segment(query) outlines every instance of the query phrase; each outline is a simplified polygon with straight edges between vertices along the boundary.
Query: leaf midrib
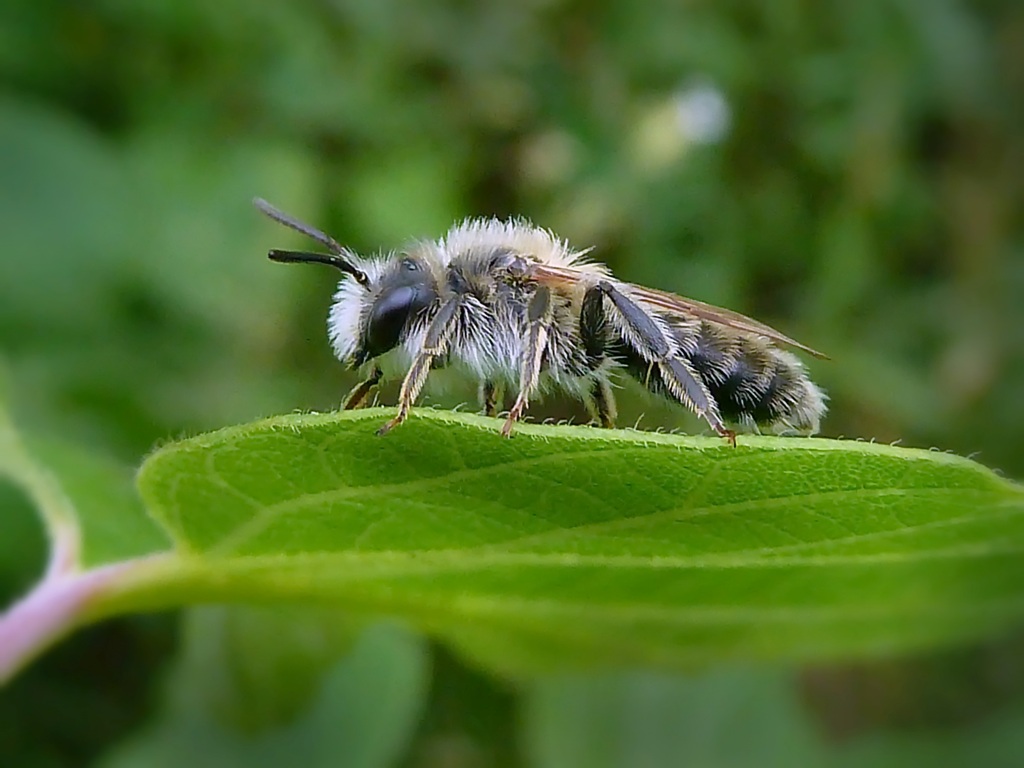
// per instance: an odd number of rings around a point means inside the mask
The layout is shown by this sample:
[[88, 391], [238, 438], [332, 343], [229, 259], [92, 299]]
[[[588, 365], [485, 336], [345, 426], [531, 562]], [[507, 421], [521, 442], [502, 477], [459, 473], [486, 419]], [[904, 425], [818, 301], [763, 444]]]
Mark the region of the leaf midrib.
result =
[[[786, 508], [795, 504], [840, 500], [853, 497], [878, 499], [936, 495], [942, 499], [954, 495], [965, 501], [991, 499], [992, 492], [980, 489], [922, 488], [843, 489], [745, 500], [693, 508], [684, 501], [684, 505], [642, 514], [567, 527], [556, 527], [550, 530], [483, 545], [481, 547], [506, 547], [534, 543], [541, 544], [566, 537], [607, 533], [675, 518], [681, 522], [711, 515], [732, 514], [753, 510]], [[238, 549], [267, 529], [285, 514], [300, 512], [310, 506], [335, 503], [345, 500], [360, 500], [366, 496], [376, 502], [378, 496], [369, 489], [359, 493], [348, 493], [351, 489], [339, 490], [308, 495], [309, 503], [302, 506], [288, 505], [287, 512], [281, 512], [281, 506], [269, 505], [216, 543], [200, 550], [179, 531], [177, 538], [197, 553], [218, 557], [247, 555], [236, 553]], [[863, 535], [886, 534], [918, 530], [920, 526], [910, 525], [888, 531], [878, 531]], [[963, 517], [973, 520], [987, 519], [974, 513]], [[825, 543], [838, 539], [831, 539], [785, 546]], [[334, 495], [333, 502], [323, 499], [329, 494]], [[999, 505], [1014, 504], [1014, 500], [1008, 500]], [[857, 539], [856, 535], [837, 540]], [[924, 526], [947, 521], [931, 521]]]
[[[835, 604], [811, 603], [774, 603], [768, 606], [697, 604], [670, 604], [655, 602], [582, 602], [570, 599], [481, 592], [437, 593], [405, 588], [397, 592], [379, 578], [408, 575], [404, 573], [352, 574], [352, 580], [319, 582], [316, 589], [310, 589], [309, 573], [301, 569], [282, 569], [277, 563], [269, 581], [262, 582], [260, 568], [252, 568], [254, 557], [242, 560], [231, 561], [210, 586], [221, 596], [232, 596], [232, 579], [242, 578], [263, 592], [263, 599], [279, 599], [287, 595], [319, 601], [328, 595], [355, 610], [363, 609], [364, 602], [390, 613], [415, 614], [435, 620], [444, 615], [465, 618], [469, 615], [512, 621], [514, 615], [569, 617], [615, 622], [641, 620], [675, 623], [735, 623], [841, 621], [906, 615], [940, 617], [983, 616], [990, 612], [1020, 612], [1024, 607], [1024, 598], [1015, 597], [951, 602], [942, 595], [929, 600], [890, 601], [880, 604], [843, 601]], [[153, 587], [160, 593], [178, 576], [201, 584], [207, 571], [201, 564], [190, 564], [187, 559], [168, 568], [159, 566], [150, 573], [139, 572], [130, 591], [133, 603]], [[157, 607], [168, 603], [159, 599], [152, 604]]]
[[[932, 560], [981, 558], [996, 555], [1024, 554], [1024, 544], [974, 544], [912, 551], [847, 554], [827, 554], [790, 557], [773, 555], [779, 548], [764, 548], [731, 553], [678, 556], [652, 555], [601, 555], [567, 552], [507, 552], [476, 549], [418, 550], [378, 550], [370, 552], [303, 552], [288, 554], [256, 554], [207, 559], [210, 564], [218, 567], [231, 564], [260, 565], [274, 570], [285, 566], [300, 569], [317, 565], [345, 565], [353, 568], [352, 579], [390, 577], [433, 573], [481, 570], [498, 567], [555, 566], [564, 568], [587, 567], [674, 570], [717, 569], [772, 569], [802, 567], [826, 568], [853, 565], [907, 564]], [[979, 519], [967, 516], [928, 524], [928, 528], [950, 527]], [[843, 545], [866, 537], [847, 537], [793, 546]], [[871, 540], [900, 535], [914, 529], [902, 529], [871, 536]], [[1007, 517], [1024, 514], [1024, 507], [1010, 509]]]

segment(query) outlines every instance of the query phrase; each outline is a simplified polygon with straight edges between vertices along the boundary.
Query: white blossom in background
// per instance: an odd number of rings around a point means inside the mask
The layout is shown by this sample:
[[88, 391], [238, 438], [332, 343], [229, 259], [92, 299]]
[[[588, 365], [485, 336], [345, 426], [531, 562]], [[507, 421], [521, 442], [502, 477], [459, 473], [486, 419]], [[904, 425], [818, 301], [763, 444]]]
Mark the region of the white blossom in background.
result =
[[727, 99], [721, 90], [707, 80], [701, 80], [693, 83], [679, 90], [675, 97], [676, 112], [679, 128], [685, 141], [697, 144], [712, 144], [721, 141], [728, 132], [731, 120], [731, 113]]
[[684, 157], [686, 152], [697, 146], [717, 143], [727, 135], [730, 126], [731, 114], [728, 102], [723, 92], [707, 79], [691, 81], [639, 112], [629, 143], [635, 167], [645, 175], [660, 173]]

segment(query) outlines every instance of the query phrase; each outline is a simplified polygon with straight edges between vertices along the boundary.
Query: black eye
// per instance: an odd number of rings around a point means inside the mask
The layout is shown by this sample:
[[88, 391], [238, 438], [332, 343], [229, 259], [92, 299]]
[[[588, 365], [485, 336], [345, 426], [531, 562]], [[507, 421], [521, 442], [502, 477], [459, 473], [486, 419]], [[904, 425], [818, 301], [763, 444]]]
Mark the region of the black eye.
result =
[[436, 295], [432, 287], [426, 281], [417, 281], [410, 284], [395, 286], [386, 290], [377, 298], [372, 307], [367, 321], [364, 345], [364, 359], [369, 359], [385, 353], [396, 346], [401, 339], [402, 333], [411, 319], [424, 310], [434, 301]]
[[403, 259], [401, 264], [403, 271], [411, 273], [418, 272], [421, 270], [421, 266], [418, 261], [408, 258]]

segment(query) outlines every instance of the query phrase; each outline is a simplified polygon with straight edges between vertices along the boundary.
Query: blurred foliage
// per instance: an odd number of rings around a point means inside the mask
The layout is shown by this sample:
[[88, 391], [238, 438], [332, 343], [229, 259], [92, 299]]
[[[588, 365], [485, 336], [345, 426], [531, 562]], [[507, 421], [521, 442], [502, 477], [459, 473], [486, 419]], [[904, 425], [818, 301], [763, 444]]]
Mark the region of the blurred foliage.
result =
[[[333, 408], [352, 380], [330, 357], [323, 328], [331, 276], [268, 264], [262, 254], [293, 237], [256, 216], [248, 201], [258, 193], [364, 251], [440, 233], [463, 214], [524, 214], [595, 252], [622, 276], [750, 312], [832, 355], [812, 370], [833, 397], [824, 432], [974, 453], [1014, 477], [1024, 476], [1024, 225], [1020, 205], [1024, 180], [1024, 6], [1014, 0], [894, 0], [628, 2], [340, 0], [266, 2], [4, 0], [0, 15], [0, 349], [21, 422], [132, 466], [158, 440], [277, 412]], [[172, 645], [166, 621], [137, 620], [96, 628], [53, 654], [0, 694], [0, 764], [83, 765], [144, 719], [171, 722], [152, 684]], [[929, 737], [927, 717], [910, 736], [870, 736], [854, 764], [1016, 764], [1000, 758], [1019, 741], [1021, 689], [1010, 683], [1005, 705], [963, 732]], [[899, 663], [872, 671], [878, 683], [856, 706], [870, 712], [896, 696], [924, 710], [944, 683], [955, 705], [1007, 650], [988, 650], [966, 665], [937, 662], [908, 679]], [[20, 495], [0, 484], [0, 595], [13, 596], [41, 569], [42, 535]], [[485, 743], [492, 729], [466, 725], [502, 695], [482, 680], [452, 696], [432, 694], [428, 722]], [[679, 101], [695, 83], [709, 83], [724, 96], [732, 119], [722, 142], [703, 144], [680, 118]], [[487, 752], [424, 726], [408, 764], [487, 765]], [[689, 417], [639, 397], [622, 402], [623, 423], [694, 429]], [[849, 674], [827, 669], [832, 701], [849, 698]], [[643, 707], [596, 691], [620, 720]], [[581, 416], [569, 403], [549, 402], [536, 416]], [[472, 398], [470, 389], [435, 402], [450, 405]], [[823, 718], [821, 702], [792, 710]], [[871, 734], [907, 719], [863, 724]], [[730, 765], [726, 756], [701, 754], [707, 765]], [[655, 728], [647, 739], [652, 751], [665, 747]]]
[[[286, 633], [279, 646], [300, 648], [324, 663], [335, 644], [305, 617], [282, 617], [247, 609], [196, 609], [188, 623], [183, 655], [168, 686], [168, 701], [158, 723], [139, 734], [100, 763], [108, 768], [146, 768], [186, 766], [220, 768], [300, 764], [314, 768], [330, 768], [341, 763], [352, 768], [385, 768], [402, 755], [419, 718], [428, 679], [429, 661], [423, 641], [395, 627], [379, 624], [359, 636], [343, 661], [336, 658], [326, 665], [305, 663], [295, 679], [286, 674], [299, 668], [278, 654], [266, 659], [268, 644], [260, 629]], [[308, 687], [308, 671], [314, 668], [325, 675], [302, 717], [267, 716], [271, 702], [293, 699], [288, 689]], [[241, 661], [225, 657], [225, 653], [241, 655]], [[257, 655], [247, 659], [247, 650], [255, 650]]]

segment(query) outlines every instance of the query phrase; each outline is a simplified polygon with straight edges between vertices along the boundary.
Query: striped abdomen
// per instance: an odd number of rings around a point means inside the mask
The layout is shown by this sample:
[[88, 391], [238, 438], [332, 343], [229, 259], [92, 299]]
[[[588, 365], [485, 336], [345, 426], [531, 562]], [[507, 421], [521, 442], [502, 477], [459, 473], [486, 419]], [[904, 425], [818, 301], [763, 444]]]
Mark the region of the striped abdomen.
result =
[[702, 321], [698, 327], [673, 329], [682, 356], [704, 382], [718, 406], [723, 419], [745, 430], [767, 427], [770, 431], [812, 434], [818, 431], [821, 418], [826, 410], [824, 394], [809, 378], [803, 365], [795, 356], [774, 346], [764, 338], [742, 334]]

